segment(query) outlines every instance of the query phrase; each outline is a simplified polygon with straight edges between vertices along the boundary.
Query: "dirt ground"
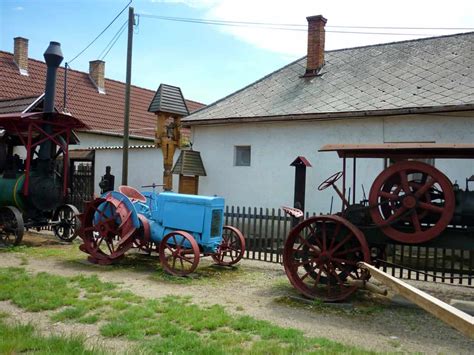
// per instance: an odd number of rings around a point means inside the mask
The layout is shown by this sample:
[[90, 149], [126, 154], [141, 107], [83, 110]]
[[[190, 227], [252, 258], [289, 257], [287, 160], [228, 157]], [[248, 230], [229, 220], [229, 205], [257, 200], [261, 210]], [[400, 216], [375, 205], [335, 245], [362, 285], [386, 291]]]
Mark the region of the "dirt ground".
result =
[[[88, 263], [85, 255], [74, 262], [58, 260], [53, 257], [26, 258], [21, 253], [0, 253], [0, 267], [23, 267], [32, 272], [45, 272], [65, 276], [97, 274], [101, 280], [121, 283], [122, 287], [144, 297], [155, 298], [171, 295], [192, 296], [193, 303], [202, 304], [221, 304], [231, 313], [246, 314], [281, 326], [301, 329], [307, 336], [328, 338], [346, 344], [383, 352], [411, 352], [457, 354], [473, 353], [474, 341], [415, 306], [391, 302], [389, 297], [371, 296], [361, 291], [350, 303], [335, 305], [310, 304], [298, 299], [298, 295], [289, 284], [281, 265], [247, 260], [241, 261], [236, 279], [226, 278], [218, 282], [202, 282], [179, 284], [155, 277], [157, 267], [104, 269]], [[45, 333], [84, 334], [91, 344], [100, 344], [115, 352], [128, 346], [126, 341], [105, 339], [100, 336], [95, 326], [70, 323], [52, 323], [45, 312], [37, 313], [24, 312], [7, 302], [0, 302], [0, 309], [13, 315], [14, 319], [23, 323], [31, 322]], [[446, 301], [452, 298], [474, 301], [474, 288], [470, 287], [420, 282], [413, 282], [414, 285]], [[60, 243], [35, 235], [26, 238], [26, 244], [31, 237], [35, 244], [52, 244], [61, 249]], [[209, 266], [210, 261], [204, 259], [198, 268]]]

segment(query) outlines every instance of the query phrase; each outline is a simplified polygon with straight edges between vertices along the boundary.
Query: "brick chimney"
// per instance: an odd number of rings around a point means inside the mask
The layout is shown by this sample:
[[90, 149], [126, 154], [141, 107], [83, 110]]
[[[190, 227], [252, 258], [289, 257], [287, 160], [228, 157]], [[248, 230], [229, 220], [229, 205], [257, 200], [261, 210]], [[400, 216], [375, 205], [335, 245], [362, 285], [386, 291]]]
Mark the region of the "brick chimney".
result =
[[97, 88], [99, 93], [104, 94], [105, 94], [105, 62], [100, 60], [96, 60], [94, 61], [90, 61], [89, 64], [89, 75], [92, 81]]
[[325, 31], [325, 25], [327, 21], [323, 16], [319, 15], [307, 17], [308, 25], [308, 37], [307, 62], [306, 71], [304, 75], [305, 77], [312, 76], [316, 76], [324, 64]]
[[20, 37], [15, 37], [14, 40], [14, 61], [15, 63], [18, 67], [21, 75], [28, 75], [28, 39]]

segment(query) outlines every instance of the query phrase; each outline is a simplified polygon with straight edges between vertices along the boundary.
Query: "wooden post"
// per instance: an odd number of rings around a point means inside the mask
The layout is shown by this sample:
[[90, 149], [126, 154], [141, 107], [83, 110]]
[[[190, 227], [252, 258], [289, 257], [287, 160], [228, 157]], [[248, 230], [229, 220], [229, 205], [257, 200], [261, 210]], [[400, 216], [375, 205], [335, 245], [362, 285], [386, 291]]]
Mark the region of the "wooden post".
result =
[[122, 177], [122, 185], [127, 185], [128, 181], [128, 162], [129, 140], [129, 126], [130, 104], [131, 77], [132, 63], [132, 53], [133, 37], [134, 15], [134, 8], [130, 6], [129, 10], [128, 25], [128, 36], [127, 53], [126, 76], [125, 102], [124, 113], [124, 124], [123, 147]]
[[164, 187], [162, 188], [166, 191], [171, 191], [173, 187], [172, 178], [172, 174], [171, 172], [173, 164], [173, 159], [176, 147], [176, 142], [172, 139], [167, 137], [163, 137], [161, 146], [163, 154], [163, 164], [164, 168], [163, 175], [163, 181]]
[[424, 292], [378, 269], [371, 265], [361, 261], [357, 266], [369, 271], [371, 275], [389, 287], [393, 289], [401, 295], [448, 324], [469, 337], [474, 338], [474, 318], [468, 314], [459, 310]]

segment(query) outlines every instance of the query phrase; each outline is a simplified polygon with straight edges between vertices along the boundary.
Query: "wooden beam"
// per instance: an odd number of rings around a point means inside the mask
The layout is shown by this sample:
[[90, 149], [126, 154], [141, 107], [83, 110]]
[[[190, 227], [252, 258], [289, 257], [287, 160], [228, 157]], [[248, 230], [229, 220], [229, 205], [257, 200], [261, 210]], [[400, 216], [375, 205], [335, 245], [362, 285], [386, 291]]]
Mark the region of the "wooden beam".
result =
[[378, 269], [371, 265], [361, 261], [358, 265], [361, 268], [369, 271], [371, 275], [389, 287], [393, 289], [401, 295], [456, 329], [471, 338], [474, 338], [474, 318], [468, 314], [459, 310], [451, 305], [447, 304], [436, 298], [388, 274]]

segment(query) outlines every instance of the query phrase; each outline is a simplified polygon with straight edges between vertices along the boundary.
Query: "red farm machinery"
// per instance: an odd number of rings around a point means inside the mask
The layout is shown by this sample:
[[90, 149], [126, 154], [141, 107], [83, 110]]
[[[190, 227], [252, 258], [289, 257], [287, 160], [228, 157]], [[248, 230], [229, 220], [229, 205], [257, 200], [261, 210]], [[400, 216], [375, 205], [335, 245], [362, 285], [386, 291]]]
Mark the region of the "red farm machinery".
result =
[[[325, 145], [320, 152], [337, 152], [343, 163], [343, 169], [320, 184], [318, 190], [333, 188], [342, 201], [341, 211], [335, 214], [314, 216], [300, 221], [289, 233], [284, 249], [283, 261], [286, 273], [292, 285], [306, 297], [328, 301], [342, 301], [350, 295], [371, 276], [359, 267], [361, 262], [380, 266], [386, 259], [386, 248], [388, 244], [431, 247], [436, 248], [455, 248], [470, 251], [470, 263], [474, 252], [474, 191], [469, 191], [468, 183], [473, 179], [467, 177], [464, 191], [457, 183], [451, 182], [446, 175], [432, 165], [421, 161], [428, 159], [471, 159], [474, 155], [474, 145], [460, 144], [437, 144], [425, 143], [415, 144], [402, 143], [396, 144], [361, 145]], [[367, 198], [356, 203], [356, 163], [358, 158], [384, 159], [384, 169], [374, 180]], [[293, 209], [285, 209], [294, 216], [300, 218], [303, 214]], [[346, 170], [346, 159], [352, 159], [352, 173]], [[352, 175], [352, 190], [348, 189], [348, 176]]]

